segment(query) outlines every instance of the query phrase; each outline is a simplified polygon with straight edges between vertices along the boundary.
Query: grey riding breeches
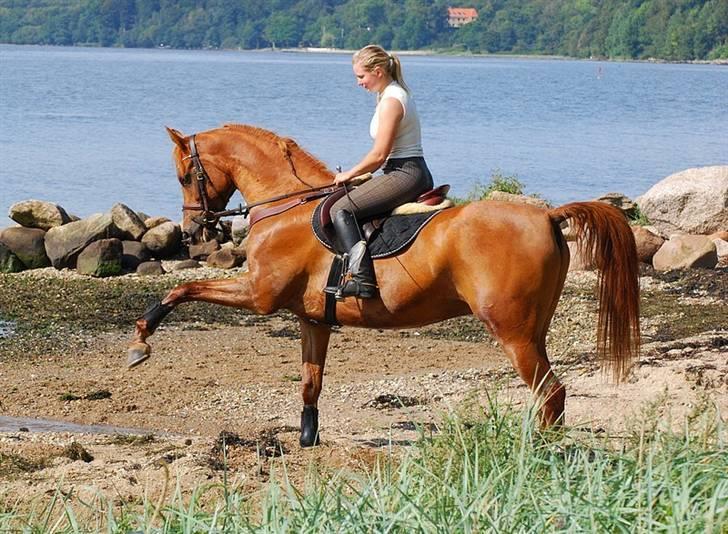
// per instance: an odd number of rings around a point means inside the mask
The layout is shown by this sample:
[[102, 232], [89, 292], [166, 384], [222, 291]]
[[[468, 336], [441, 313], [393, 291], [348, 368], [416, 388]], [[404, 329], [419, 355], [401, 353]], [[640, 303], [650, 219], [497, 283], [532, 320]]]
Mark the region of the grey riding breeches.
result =
[[330, 211], [332, 221], [339, 210], [346, 209], [354, 214], [358, 219], [365, 219], [388, 212], [402, 204], [413, 201], [421, 194], [433, 188], [433, 179], [423, 157], [411, 157], [409, 158], [395, 158], [387, 160], [383, 170], [384, 174], [376, 176], [359, 186], [351, 190], [348, 196], [344, 196], [333, 205]]

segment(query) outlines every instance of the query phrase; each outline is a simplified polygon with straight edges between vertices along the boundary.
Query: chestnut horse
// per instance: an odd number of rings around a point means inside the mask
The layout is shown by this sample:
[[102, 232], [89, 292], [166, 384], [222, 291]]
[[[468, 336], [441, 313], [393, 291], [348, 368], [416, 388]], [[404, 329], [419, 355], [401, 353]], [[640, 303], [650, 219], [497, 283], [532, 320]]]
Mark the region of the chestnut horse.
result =
[[[620, 210], [601, 202], [578, 202], [547, 210], [523, 204], [479, 200], [442, 211], [422, 231], [414, 243], [401, 255], [374, 261], [380, 294], [372, 300], [349, 298], [337, 304], [337, 319], [342, 325], [372, 328], [407, 328], [418, 327], [465, 314], [474, 314], [501, 345], [515, 369], [539, 400], [542, 424], [549, 425], [563, 421], [565, 389], [552, 372], [546, 349], [547, 332], [562, 291], [571, 257], [559, 224], [569, 218], [581, 250], [599, 269], [597, 347], [603, 366], [620, 379], [639, 350], [639, 305], [638, 264], [633, 234]], [[238, 278], [181, 283], [136, 321], [136, 335], [128, 350], [130, 367], [146, 359], [151, 351], [146, 341], [166, 314], [182, 302], [203, 301], [269, 314], [284, 308], [299, 317], [302, 343], [302, 409], [301, 446], [318, 444], [318, 408], [331, 327], [325, 322], [323, 292], [333, 255], [316, 239], [311, 229], [311, 215], [317, 202], [308, 202], [255, 223], [250, 229], [247, 244], [248, 271]], [[333, 184], [333, 173], [291, 140], [258, 128], [242, 125], [227, 125], [188, 137], [175, 130], [167, 128], [174, 145], [174, 160], [184, 199], [183, 232], [193, 240], [210, 221], [209, 214], [222, 211], [236, 188], [249, 205], [264, 203], [278, 205], [287, 194]], [[250, 207], [251, 218], [264, 206]]]

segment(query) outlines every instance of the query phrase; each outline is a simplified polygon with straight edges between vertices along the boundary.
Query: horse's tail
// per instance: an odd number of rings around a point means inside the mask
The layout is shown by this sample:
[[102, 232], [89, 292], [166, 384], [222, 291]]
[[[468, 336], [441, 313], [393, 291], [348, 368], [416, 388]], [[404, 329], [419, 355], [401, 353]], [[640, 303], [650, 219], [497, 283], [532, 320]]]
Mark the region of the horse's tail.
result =
[[634, 236], [622, 212], [609, 204], [598, 202], [579, 202], [568, 204], [548, 211], [550, 218], [557, 226], [566, 219], [570, 219], [570, 224], [576, 233], [577, 246], [587, 262], [596, 266], [599, 274], [599, 302], [597, 332], [597, 350], [606, 368], [610, 368], [618, 381], [625, 376], [632, 360], [638, 356], [640, 341], [639, 318], [639, 275], [638, 260]]

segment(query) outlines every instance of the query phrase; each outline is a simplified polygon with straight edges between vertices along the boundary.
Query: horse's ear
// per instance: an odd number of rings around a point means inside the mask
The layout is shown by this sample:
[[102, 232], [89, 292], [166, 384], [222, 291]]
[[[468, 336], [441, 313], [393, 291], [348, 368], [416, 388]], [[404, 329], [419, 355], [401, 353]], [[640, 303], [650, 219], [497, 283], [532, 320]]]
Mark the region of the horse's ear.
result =
[[176, 129], [168, 127], [165, 127], [170, 138], [179, 148], [185, 154], [189, 153], [189, 150], [187, 142], [187, 137]]

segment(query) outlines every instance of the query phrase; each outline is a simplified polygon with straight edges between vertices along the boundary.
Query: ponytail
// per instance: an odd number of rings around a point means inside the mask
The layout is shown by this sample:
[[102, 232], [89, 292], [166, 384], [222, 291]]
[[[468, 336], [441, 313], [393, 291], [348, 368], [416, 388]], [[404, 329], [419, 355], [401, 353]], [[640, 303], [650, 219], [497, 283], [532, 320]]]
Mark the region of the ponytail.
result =
[[391, 66], [390, 74], [395, 81], [408, 93], [410, 92], [408, 87], [405, 82], [403, 77], [401, 64], [400, 60], [398, 56], [392, 53], [389, 54], [389, 59]]
[[401, 63], [399, 57], [395, 54], [386, 52], [383, 48], [377, 45], [368, 45], [356, 52], [353, 56], [352, 63], [359, 63], [362, 67], [368, 71], [372, 71], [378, 67], [388, 74], [393, 80], [409, 93], [409, 89], [405, 82], [403, 77]]

